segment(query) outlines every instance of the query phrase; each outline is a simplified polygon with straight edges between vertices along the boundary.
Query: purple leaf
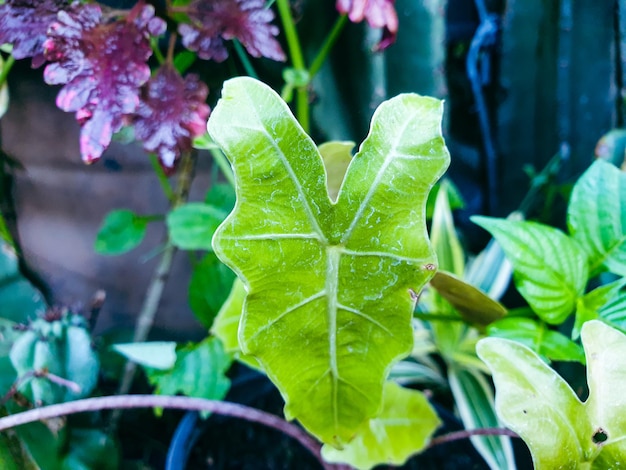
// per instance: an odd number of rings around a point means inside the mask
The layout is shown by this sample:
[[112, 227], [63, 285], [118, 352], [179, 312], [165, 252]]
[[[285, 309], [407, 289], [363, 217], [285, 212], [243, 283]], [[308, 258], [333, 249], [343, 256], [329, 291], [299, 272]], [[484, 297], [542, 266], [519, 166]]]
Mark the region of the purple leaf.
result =
[[17, 59], [32, 57], [32, 65], [34, 69], [44, 64], [43, 45], [46, 38], [46, 33], [49, 26], [56, 18], [57, 13], [62, 7], [67, 5], [66, 0], [8, 0], [0, 6], [0, 44], [9, 43], [13, 45], [12, 55]]
[[138, 139], [143, 141], [144, 148], [150, 152], [156, 152], [165, 167], [171, 168], [182, 152], [191, 151], [193, 139], [205, 132], [207, 119], [210, 111], [209, 106], [205, 103], [208, 93], [208, 87], [195, 75], [191, 74], [184, 78], [170, 65], [164, 65], [150, 80], [142, 93], [140, 105], [135, 118], [135, 134]]
[[154, 17], [154, 8], [140, 3], [125, 18], [110, 22], [104, 22], [102, 12], [98, 5], [85, 5], [72, 11], [60, 12], [56, 21], [50, 26], [44, 48], [46, 58], [51, 62], [44, 71], [44, 80], [50, 84], [64, 84], [57, 98], [57, 105], [65, 111], [74, 111], [81, 126], [80, 148], [83, 161], [90, 163], [98, 159], [110, 143], [112, 135], [122, 127], [125, 116], [135, 112], [139, 104], [140, 87], [147, 82], [150, 76], [150, 69], [146, 62], [152, 54], [149, 40], [151, 34], [162, 34], [166, 24], [160, 19]]
[[206, 60], [224, 61], [228, 56], [225, 40], [238, 39], [252, 57], [259, 57], [263, 56], [278, 61], [284, 61], [286, 57], [279, 43], [275, 38], [280, 30], [270, 22], [275, 18], [272, 10], [265, 7], [265, 0], [193, 0], [186, 8], [186, 12], [192, 23], [187, 24], [180, 24], [178, 30], [182, 37], [183, 44], [190, 50], [197, 52], [198, 56]]
[[378, 51], [385, 49], [395, 42], [398, 28], [398, 17], [394, 6], [395, 0], [337, 0], [336, 7], [339, 12], [343, 14], [347, 14], [350, 20], [355, 23], [361, 22], [365, 19], [372, 28], [383, 28], [383, 36], [375, 48]]

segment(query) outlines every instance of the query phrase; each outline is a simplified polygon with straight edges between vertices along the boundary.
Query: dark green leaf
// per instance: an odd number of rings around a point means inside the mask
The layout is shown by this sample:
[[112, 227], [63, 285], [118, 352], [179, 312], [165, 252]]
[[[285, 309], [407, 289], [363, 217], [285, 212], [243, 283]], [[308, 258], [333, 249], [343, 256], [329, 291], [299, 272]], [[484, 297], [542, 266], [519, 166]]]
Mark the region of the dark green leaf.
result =
[[533, 222], [519, 221], [474, 216], [471, 220], [489, 231], [500, 244], [513, 266], [515, 284], [520, 293], [541, 319], [551, 324], [561, 324], [575, 309], [577, 300], [584, 292], [588, 279], [587, 256], [575, 241], [562, 232], [551, 227]]
[[590, 259], [590, 270], [593, 276], [603, 270], [609, 270], [622, 276], [626, 276], [626, 174], [614, 166], [602, 160], [596, 160], [578, 181], [574, 187], [568, 209], [568, 223], [571, 234], [584, 248], [588, 252]]
[[190, 306], [195, 315], [202, 324], [207, 328], [211, 328], [214, 319], [227, 297], [229, 293], [235, 277], [234, 273], [226, 266], [212, 253], [208, 253], [202, 260], [194, 266], [189, 286], [189, 300]]
[[129, 251], [138, 246], [144, 238], [148, 221], [144, 218], [140, 217], [130, 210], [115, 210], [107, 214], [99, 230], [96, 238], [95, 247], [96, 252], [106, 255], [118, 255]]
[[188, 203], [178, 207], [168, 214], [166, 220], [171, 240], [173, 244], [182, 249], [189, 250], [202, 250], [213, 251], [211, 240], [216, 229], [226, 216], [227, 212], [208, 204], [200, 203]]

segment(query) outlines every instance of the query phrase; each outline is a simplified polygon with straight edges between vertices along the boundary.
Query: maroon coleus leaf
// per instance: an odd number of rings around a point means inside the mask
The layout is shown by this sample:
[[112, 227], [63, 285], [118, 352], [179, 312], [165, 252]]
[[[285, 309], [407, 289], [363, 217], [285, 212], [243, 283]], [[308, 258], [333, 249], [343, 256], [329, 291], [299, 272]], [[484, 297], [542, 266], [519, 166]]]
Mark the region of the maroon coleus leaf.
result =
[[172, 65], [166, 64], [160, 68], [143, 89], [140, 105], [135, 116], [135, 136], [142, 141], [145, 150], [156, 153], [163, 165], [167, 168], [171, 168], [182, 153], [191, 150], [193, 138], [204, 134], [210, 109], [205, 102], [208, 94], [208, 88], [196, 75], [191, 74], [183, 78]]
[[274, 15], [271, 9], [265, 7], [265, 0], [194, 0], [184, 9], [191, 22], [179, 24], [178, 30], [182, 37], [182, 42], [188, 49], [197, 52], [198, 56], [207, 60], [224, 61], [228, 56], [225, 40], [238, 39], [252, 57], [265, 57], [279, 61], [285, 61], [285, 55], [279, 43], [275, 38], [279, 32], [279, 28], [270, 23], [274, 20]]
[[57, 14], [63, 7], [67, 7], [67, 0], [8, 0], [0, 6], [0, 44], [8, 43], [13, 45], [12, 55], [17, 59], [32, 57], [32, 68], [40, 67], [44, 62], [43, 44], [46, 38], [46, 33], [49, 26], [56, 18]]
[[150, 78], [150, 69], [146, 62], [152, 54], [149, 36], [163, 34], [166, 22], [154, 16], [154, 7], [139, 2], [124, 18], [108, 22], [104, 21], [101, 8], [97, 5], [84, 5], [69, 11], [61, 11], [50, 27], [44, 46], [46, 59], [52, 62], [44, 70], [44, 80], [50, 84], [65, 84], [57, 97], [57, 106], [65, 111], [75, 111], [77, 119], [81, 125], [80, 149], [83, 160], [88, 163], [98, 160], [111, 141], [112, 135], [122, 127], [126, 116], [135, 112], [139, 105], [140, 89]]
[[366, 20], [371, 27], [376, 28], [383, 28], [383, 34], [381, 39], [375, 49], [382, 50], [388, 47], [395, 42], [398, 29], [398, 19], [394, 4], [396, 0], [337, 0], [336, 7], [340, 13], [348, 15], [350, 21], [357, 23]]

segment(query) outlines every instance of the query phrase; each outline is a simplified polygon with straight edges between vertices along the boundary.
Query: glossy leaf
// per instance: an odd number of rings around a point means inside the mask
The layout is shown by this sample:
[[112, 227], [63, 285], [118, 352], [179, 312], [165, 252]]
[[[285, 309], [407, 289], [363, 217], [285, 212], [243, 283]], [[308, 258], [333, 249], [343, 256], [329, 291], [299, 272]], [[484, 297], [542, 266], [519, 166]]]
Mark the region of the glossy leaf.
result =
[[145, 367], [164, 370], [172, 368], [176, 361], [176, 342], [163, 342], [155, 341], [153, 342], [147, 342], [118, 344], [112, 345], [113, 350], [124, 356], [129, 360]]
[[436, 413], [424, 395], [419, 391], [403, 388], [392, 382], [385, 383], [382, 411], [358, 432], [354, 439], [341, 450], [325, 444], [322, 449], [322, 456], [327, 462], [348, 464], [358, 469], [369, 469], [379, 464], [403, 465], [410, 456], [423, 450], [429, 442], [432, 435], [441, 423]]
[[167, 215], [166, 221], [169, 231], [171, 242], [179, 248], [187, 250], [207, 250], [212, 251], [211, 239], [216, 229], [226, 216], [227, 213], [218, 208], [208, 204], [194, 202], [181, 205], [172, 211]]
[[[487, 428], [499, 427], [501, 424], [496, 416], [494, 398], [492, 388], [482, 373], [474, 370], [466, 369], [451, 365], [448, 371], [448, 378], [457, 411], [466, 429]], [[515, 470], [516, 466], [510, 438], [503, 436], [472, 436], [471, 442], [492, 470], [502, 469]]]
[[456, 309], [467, 322], [485, 326], [503, 317], [507, 312], [506, 308], [501, 304], [487, 296], [484, 292], [467, 283], [450, 273], [439, 270], [431, 280], [430, 285], [445, 299]]
[[510, 339], [525, 345], [541, 356], [550, 360], [561, 361], [577, 361], [583, 363], [585, 362], [584, 353], [580, 345], [576, 343], [564, 335], [557, 331], [549, 329], [546, 325], [531, 318], [509, 317], [491, 324], [487, 329], [489, 336]]
[[515, 284], [520, 293], [540, 318], [550, 324], [561, 324], [575, 309], [577, 300], [584, 292], [588, 278], [587, 256], [577, 243], [559, 230], [540, 224], [532, 222], [508, 220], [474, 216], [471, 220], [489, 231], [500, 244], [513, 266]]
[[243, 352], [256, 356], [285, 399], [287, 418], [298, 418], [305, 427], [324, 442], [339, 445], [350, 440], [355, 432], [380, 409], [384, 380], [392, 364], [410, 351], [412, 343], [410, 320], [416, 295], [436, 270], [435, 258], [427, 237], [424, 213], [427, 194], [450, 160], [441, 135], [442, 104], [438, 100], [405, 94], [383, 103], [374, 114], [371, 130], [347, 171], [335, 205], [328, 196], [323, 162], [315, 144], [302, 130], [283, 101], [270, 88], [248, 77], [226, 81], [223, 94], [209, 120], [208, 131], [230, 160], [237, 180], [237, 203], [234, 210], [216, 232], [213, 243], [216, 254], [245, 281], [247, 292], [239, 337]]
[[95, 251], [101, 254], [110, 255], [116, 255], [124, 253], [133, 249], [141, 243], [145, 235], [148, 219], [139, 216], [129, 210], [115, 210], [108, 213], [103, 222], [98, 232], [95, 244]]
[[583, 405], [567, 383], [538, 356], [527, 347], [509, 340], [497, 338], [485, 338], [478, 343], [478, 354], [488, 365], [492, 371], [496, 388], [496, 408], [501, 419], [524, 439], [532, 454], [534, 465], [537, 470], [557, 468], [588, 468], [593, 469], [618, 468], [626, 459], [626, 417], [623, 412], [626, 406], [626, 378], [625, 374], [626, 338], [623, 334], [599, 321], [593, 320], [583, 324], [581, 335], [587, 361], [587, 377], [589, 389], [589, 398]]
[[349, 142], [333, 141], [321, 144], [318, 149], [322, 157], [327, 176], [327, 187], [329, 196], [332, 201], [336, 201], [340, 188], [349, 165], [352, 160], [352, 151], [355, 145], [354, 142]]
[[601, 319], [622, 330], [622, 331], [626, 331], [626, 293], [622, 293], [617, 296], [608, 302], [600, 309], [599, 314], [600, 319]]
[[217, 258], [213, 253], [208, 253], [201, 261], [194, 266], [189, 286], [189, 304], [196, 317], [205, 327], [210, 328], [214, 319], [227, 297], [235, 277], [234, 273], [222, 263]]
[[592, 274], [596, 274], [602, 270], [608, 270], [623, 276], [626, 275], [626, 220], [626, 174], [614, 166], [602, 160], [597, 160], [592, 165], [575, 184], [568, 208], [568, 226], [573, 237], [580, 242], [589, 255], [590, 259], [590, 270]]

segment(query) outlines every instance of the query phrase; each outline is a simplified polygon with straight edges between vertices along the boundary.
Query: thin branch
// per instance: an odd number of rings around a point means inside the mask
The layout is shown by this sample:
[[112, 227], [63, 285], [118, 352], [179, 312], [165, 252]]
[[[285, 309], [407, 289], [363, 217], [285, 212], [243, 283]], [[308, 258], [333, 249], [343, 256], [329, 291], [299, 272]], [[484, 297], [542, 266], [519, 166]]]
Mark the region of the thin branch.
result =
[[[161, 259], [152, 277], [138, 317], [132, 342], [142, 342], [146, 341], [153, 324], [173, 262], [176, 247], [166, 240], [166, 246], [162, 254]], [[178, 183], [176, 194], [171, 206], [175, 208], [186, 201], [192, 181], [195, 164], [195, 154], [187, 153], [182, 157]], [[127, 361], [117, 395], [125, 395], [130, 389], [138, 366], [133, 361]], [[121, 414], [121, 410], [117, 409], [110, 416], [108, 430], [112, 435], [116, 430]]]
[[319, 460], [325, 469], [334, 468], [322, 460], [320, 444], [316, 441], [301, 428], [273, 414], [240, 404], [229, 402], [180, 396], [142, 395], [117, 395], [84, 399], [48, 406], [33, 409], [5, 417], [0, 419], [0, 431], [4, 431], [23, 424], [84, 412], [90, 412], [113, 409], [156, 408], [189, 410], [200, 411], [206, 411], [220, 415], [243, 419], [250, 422], [254, 422], [275, 429], [296, 440]]
[[478, 428], [480, 429], [464, 430], [450, 433], [433, 438], [428, 446], [429, 448], [458, 440], [465, 439], [475, 436], [505, 436], [517, 438], [521, 437], [517, 433], [505, 428]]

